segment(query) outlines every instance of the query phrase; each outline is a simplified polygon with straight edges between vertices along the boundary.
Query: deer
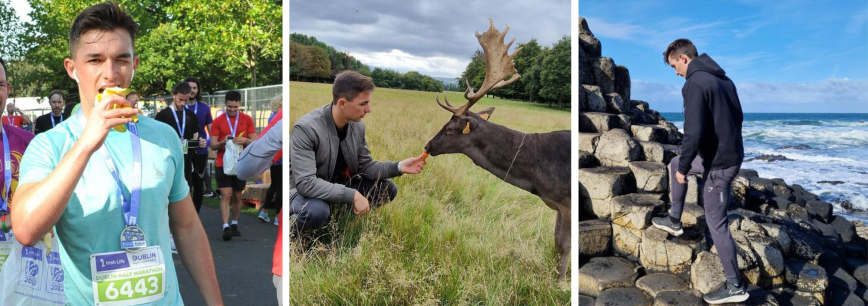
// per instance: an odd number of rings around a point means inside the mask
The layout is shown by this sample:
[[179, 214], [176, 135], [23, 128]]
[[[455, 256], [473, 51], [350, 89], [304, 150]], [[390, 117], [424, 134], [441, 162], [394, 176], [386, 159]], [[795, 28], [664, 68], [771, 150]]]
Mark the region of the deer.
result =
[[488, 121], [494, 110], [494, 106], [476, 113], [469, 109], [491, 90], [506, 86], [521, 78], [514, 66], [513, 57], [522, 49], [517, 47], [511, 55], [507, 53], [515, 38], [507, 44], [502, 43], [509, 29], [508, 23], [503, 33], [497, 30], [493, 21], [489, 17], [490, 27], [484, 34], [475, 33], [484, 53], [486, 68], [483, 84], [475, 92], [467, 80], [464, 95], [467, 102], [459, 107], [452, 106], [444, 95], [445, 105], [440, 102], [438, 92], [435, 98], [438, 105], [452, 114], [451, 118], [425, 146], [425, 151], [431, 156], [446, 154], [463, 154], [471, 159], [474, 164], [486, 170], [507, 183], [538, 196], [546, 205], [557, 212], [554, 232], [555, 244], [559, 254], [558, 269], [558, 282], [565, 279], [569, 261], [571, 239], [571, 132], [567, 130], [531, 134], [518, 131]]

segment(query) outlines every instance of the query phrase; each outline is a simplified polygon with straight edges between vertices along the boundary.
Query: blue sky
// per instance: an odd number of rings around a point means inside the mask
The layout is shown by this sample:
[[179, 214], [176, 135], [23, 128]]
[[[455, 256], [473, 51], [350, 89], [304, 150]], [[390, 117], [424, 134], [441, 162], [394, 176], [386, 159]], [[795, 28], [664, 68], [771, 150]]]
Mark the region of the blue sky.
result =
[[679, 38], [687, 38], [693, 41], [700, 53], [707, 53], [720, 64], [737, 86], [743, 109], [747, 112], [868, 112], [868, 1], [770, 1], [752, 0], [730, 1], [584, 1], [579, 1], [579, 15], [587, 19], [591, 30], [601, 42], [603, 56], [613, 58], [616, 64], [624, 65], [631, 71], [633, 99], [648, 101], [655, 110], [666, 112], [681, 112], [681, 89], [684, 79], [675, 75], [674, 70], [663, 63], [662, 53], [668, 44]]

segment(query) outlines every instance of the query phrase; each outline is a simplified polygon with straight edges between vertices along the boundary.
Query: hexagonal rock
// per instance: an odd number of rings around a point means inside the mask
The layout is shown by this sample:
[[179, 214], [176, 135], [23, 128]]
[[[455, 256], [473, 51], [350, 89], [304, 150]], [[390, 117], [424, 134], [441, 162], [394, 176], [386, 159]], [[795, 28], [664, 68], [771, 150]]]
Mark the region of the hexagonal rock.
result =
[[705, 305], [705, 304], [701, 297], [698, 296], [690, 291], [670, 291], [668, 292], [662, 292], [655, 297], [653, 306], [676, 306], [699, 305]]
[[585, 98], [587, 105], [589, 111], [594, 112], [606, 112], [606, 103], [602, 93], [599, 86], [589, 85], [582, 85], [586, 98]]
[[643, 160], [651, 162], [660, 162], [662, 163], [665, 157], [665, 151], [663, 145], [656, 142], [642, 141], [637, 141], [643, 153]]
[[832, 206], [830, 203], [822, 201], [807, 201], [806, 209], [807, 209], [809, 216], [821, 220], [825, 223], [829, 223], [831, 221], [832, 213]]
[[616, 224], [612, 224], [613, 236], [613, 249], [615, 253], [626, 257], [629, 259], [637, 261], [639, 260], [640, 251], [639, 247], [642, 241], [642, 230], [629, 228]]
[[682, 225], [685, 227], [693, 227], [695, 226], [706, 227], [705, 220], [705, 211], [703, 207], [697, 204], [693, 203], [685, 203], [683, 209], [681, 219]]
[[628, 194], [615, 197], [610, 200], [611, 216], [613, 223], [635, 229], [643, 229], [651, 225], [651, 217], [660, 211], [664, 205], [663, 201], [649, 198], [640, 194]]
[[666, 131], [657, 126], [641, 125], [632, 125], [631, 129], [634, 136], [637, 140], [658, 142], [665, 143], [667, 142], [668, 138]]
[[863, 264], [856, 267], [853, 271], [853, 277], [855, 278], [864, 285], [868, 286], [868, 264]]
[[595, 38], [593, 34], [590, 30], [586, 20], [582, 17], [580, 17], [579, 37], [580, 41], [580, 47], [591, 57], [597, 57], [601, 55], [601, 44], [599, 40]]
[[625, 66], [621, 65], [616, 65], [614, 69], [615, 77], [615, 81], [614, 85], [615, 91], [621, 96], [623, 100], [628, 102], [628, 106], [629, 104], [631, 92], [631, 83], [629, 71]]
[[787, 232], [782, 229], [780, 225], [769, 223], [761, 223], [760, 225], [766, 232], [769, 237], [775, 240], [777, 247], [781, 251], [782, 255], [786, 256], [790, 247], [791, 242]]
[[698, 254], [691, 266], [690, 280], [693, 288], [698, 290], [704, 294], [713, 291], [725, 281], [725, 275], [720, 260], [718, 256], [706, 251], [703, 251]]
[[588, 60], [595, 78], [595, 82], [599, 87], [604, 96], [614, 92], [614, 61], [608, 57], [590, 57]]
[[595, 298], [589, 296], [583, 295], [579, 295], [578, 302], [579, 305], [586, 306], [584, 305], [590, 306], [594, 306], [595, 304]]
[[782, 254], [776, 246], [775, 239], [757, 234], [746, 234], [745, 237], [749, 242], [751, 247], [758, 256], [761, 264], [761, 276], [769, 278], [773, 278], [782, 274], [784, 270], [784, 259]]
[[620, 128], [620, 123], [618, 118], [616, 115], [599, 112], [581, 112], [579, 118], [579, 126], [580, 132], [598, 133], [607, 132], [607, 131]]
[[849, 290], [834, 288], [829, 290], [828, 300], [827, 304], [831, 305], [850, 306], [865, 306], [865, 302], [854, 294]]
[[636, 141], [631, 138], [624, 130], [618, 129], [614, 129], [606, 132], [600, 137], [595, 154], [602, 164], [606, 166], [612, 166], [627, 167], [629, 162], [638, 160], [641, 150]]
[[664, 149], [664, 158], [663, 163], [669, 165], [671, 159], [675, 158], [675, 157], [680, 155], [681, 151], [680, 145], [676, 145], [662, 144], [662, 145]]
[[703, 204], [701, 191], [700, 185], [701, 179], [696, 175], [687, 175], [688, 182], [688, 186], [686, 195], [685, 199], [685, 203]]
[[636, 282], [636, 287], [642, 290], [655, 299], [659, 294], [664, 292], [681, 291], [689, 290], [690, 288], [689, 284], [684, 280], [673, 275], [660, 273], [654, 273], [641, 277]]
[[624, 114], [629, 112], [629, 101], [625, 101], [618, 93], [614, 92], [605, 95], [604, 97], [607, 107], [606, 112], [610, 113], [619, 114]]
[[856, 236], [856, 230], [855, 225], [851, 222], [841, 217], [835, 216], [830, 224], [839, 235], [843, 242], [848, 243], [852, 241]]
[[821, 292], [825, 290], [828, 285], [828, 278], [825, 269], [821, 267], [802, 260], [791, 260], [786, 262], [786, 282], [796, 287], [799, 291], [808, 292]]
[[597, 167], [595, 168], [585, 168], [579, 169], [579, 180], [584, 188], [580, 192], [586, 192], [589, 197], [595, 199], [606, 199], [635, 191], [635, 183], [632, 182], [633, 178], [629, 169], [624, 167]]
[[592, 154], [595, 153], [596, 149], [599, 139], [602, 134], [600, 133], [587, 133], [579, 132], [579, 147], [580, 151], [584, 151], [588, 152]]
[[579, 167], [582, 168], [588, 168], [595, 167], [599, 166], [599, 162], [593, 154], [586, 151], [580, 150], [579, 153]]
[[595, 305], [598, 306], [651, 306], [651, 301], [645, 293], [636, 288], [613, 288], [603, 292], [597, 297]]
[[626, 131], [631, 131], [631, 127], [632, 123], [631, 119], [628, 115], [620, 114], [618, 115], [617, 115], [619, 123], [620, 128]]
[[592, 257], [605, 256], [609, 254], [611, 250], [612, 234], [612, 227], [610, 222], [602, 220], [589, 220], [579, 222], [579, 247], [580, 257]]
[[628, 287], [632, 287], [636, 278], [637, 278], [640, 267], [631, 261], [618, 257], [597, 257], [592, 259], [579, 269], [579, 294], [597, 297], [604, 291], [611, 288]]
[[629, 168], [633, 173], [637, 183], [637, 190], [649, 192], [661, 192], [668, 191], [668, 172], [665, 165], [660, 162], [635, 161], [629, 163]]
[[657, 126], [665, 131], [666, 137], [662, 139], [665, 143], [672, 144], [680, 144], [683, 138], [683, 134], [679, 132], [677, 127], [673, 123], [669, 122], [664, 122], [657, 125]]
[[654, 227], [649, 227], [644, 232], [642, 242], [640, 248], [640, 263], [649, 271], [668, 271], [678, 275], [686, 275], [690, 268], [690, 266], [695, 254], [705, 248], [705, 241], [702, 233], [688, 231], [678, 237], [669, 237], [668, 233]]

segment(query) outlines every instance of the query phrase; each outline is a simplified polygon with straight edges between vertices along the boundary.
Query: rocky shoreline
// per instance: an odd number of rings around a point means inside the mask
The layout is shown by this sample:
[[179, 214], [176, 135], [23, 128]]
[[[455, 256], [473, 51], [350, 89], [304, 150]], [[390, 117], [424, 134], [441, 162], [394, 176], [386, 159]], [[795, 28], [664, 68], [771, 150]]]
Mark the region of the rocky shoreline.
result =
[[[723, 270], [705, 223], [704, 211], [696, 177], [689, 177], [690, 183], [682, 220], [686, 233], [677, 238], [649, 225], [651, 218], [669, 211], [667, 164], [679, 154], [682, 135], [673, 124], [666, 121], [644, 101], [631, 100], [629, 70], [602, 55], [602, 46], [590, 30], [586, 20], [580, 17], [580, 45], [579, 186], [580, 194], [579, 253], [579, 305], [705, 305], [700, 295], [714, 289], [724, 282]], [[749, 285], [750, 299], [741, 305], [864, 305], [868, 298], [868, 226], [833, 215], [833, 206], [796, 184], [789, 185], [781, 178], [760, 178], [754, 170], [742, 169], [734, 182], [728, 220], [738, 251], [738, 266]]]

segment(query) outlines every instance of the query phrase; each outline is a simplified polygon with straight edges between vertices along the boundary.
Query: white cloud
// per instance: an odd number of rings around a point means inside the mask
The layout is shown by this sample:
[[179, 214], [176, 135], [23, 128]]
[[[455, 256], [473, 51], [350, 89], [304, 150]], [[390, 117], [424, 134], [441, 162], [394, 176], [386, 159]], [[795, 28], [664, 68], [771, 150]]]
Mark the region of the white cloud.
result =
[[609, 38], [614, 39], [632, 39], [638, 33], [646, 32], [641, 26], [625, 23], [608, 22], [602, 19], [593, 17], [586, 17], [587, 21], [589, 25], [592, 25], [591, 30], [595, 37]]
[[460, 76], [470, 61], [468, 60], [460, 60], [452, 57], [440, 56], [429, 56], [431, 57], [417, 56], [397, 49], [393, 49], [388, 52], [351, 52], [352, 56], [373, 68], [378, 67], [392, 69], [400, 72], [417, 71], [424, 75], [435, 76]]

